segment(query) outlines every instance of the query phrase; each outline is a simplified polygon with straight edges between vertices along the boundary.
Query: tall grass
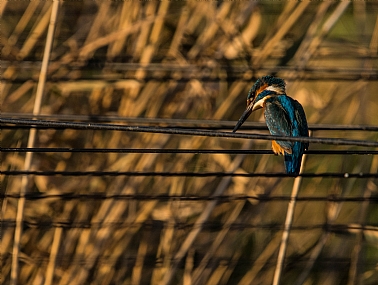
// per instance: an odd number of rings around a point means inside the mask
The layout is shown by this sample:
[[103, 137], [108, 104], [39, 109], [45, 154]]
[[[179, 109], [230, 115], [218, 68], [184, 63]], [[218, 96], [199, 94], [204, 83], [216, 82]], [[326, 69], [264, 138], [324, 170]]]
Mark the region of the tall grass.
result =
[[[127, 117], [190, 119], [237, 120], [244, 108], [247, 92], [257, 77], [273, 73], [287, 81], [287, 94], [302, 102], [310, 124], [377, 124], [378, 99], [375, 93], [377, 89], [378, 4], [371, 2], [316, 2], [226, 1], [222, 2], [126, 1], [74, 2], [64, 1], [60, 5], [40, 113], [55, 115], [114, 115]], [[209, 201], [86, 199], [26, 199], [22, 214], [20, 242], [14, 255], [16, 217], [20, 210], [17, 199], [7, 198], [2, 201], [1, 249], [1, 272], [3, 285], [11, 282], [12, 260], [19, 266], [12, 281], [18, 284], [190, 284], [272, 284], [288, 201], [232, 200], [223, 202]], [[376, 236], [377, 215], [375, 204], [363, 202], [299, 201], [296, 205], [282, 273], [282, 284], [376, 284], [378, 278]], [[2, 1], [0, 5], [2, 96], [1, 113], [32, 113], [39, 79], [52, 7], [52, 1]], [[29, 176], [26, 193], [91, 193], [157, 195], [208, 195], [289, 196], [293, 185], [293, 178], [145, 177], [63, 177]], [[232, 155], [105, 153], [35, 153], [29, 169], [40, 170], [81, 171], [100, 170], [123, 171], [196, 171], [283, 172], [283, 158], [270, 155]], [[267, 149], [271, 146], [266, 141], [250, 141], [170, 135], [58, 129], [37, 131], [34, 147], [115, 148]], [[374, 179], [304, 178], [298, 196], [375, 196], [378, 187]], [[308, 155], [303, 172], [377, 172], [377, 156], [331, 156]], [[29, 129], [2, 129], [1, 147], [27, 146]], [[316, 131], [314, 136], [377, 140], [377, 133]], [[2, 153], [2, 169], [24, 170], [25, 153]], [[21, 177], [0, 175], [2, 194], [20, 193]], [[311, 149], [346, 149], [346, 147], [311, 145]], [[371, 226], [366, 230], [352, 230], [352, 225]], [[262, 114], [257, 112], [250, 121], [263, 121]]]

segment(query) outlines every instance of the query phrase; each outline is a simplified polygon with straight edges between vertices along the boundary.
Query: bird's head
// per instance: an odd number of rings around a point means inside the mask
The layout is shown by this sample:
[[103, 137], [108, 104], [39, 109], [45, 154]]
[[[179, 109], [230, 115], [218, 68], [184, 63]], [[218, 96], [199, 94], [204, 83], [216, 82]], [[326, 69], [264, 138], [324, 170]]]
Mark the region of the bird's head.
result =
[[280, 95], [285, 94], [285, 84], [284, 80], [280, 79], [280, 78], [269, 75], [263, 77], [258, 79], [249, 91], [247, 98], [247, 107], [240, 118], [233, 130], [233, 133], [240, 128], [240, 127], [245, 121], [253, 111], [263, 108], [265, 101], [272, 96]]

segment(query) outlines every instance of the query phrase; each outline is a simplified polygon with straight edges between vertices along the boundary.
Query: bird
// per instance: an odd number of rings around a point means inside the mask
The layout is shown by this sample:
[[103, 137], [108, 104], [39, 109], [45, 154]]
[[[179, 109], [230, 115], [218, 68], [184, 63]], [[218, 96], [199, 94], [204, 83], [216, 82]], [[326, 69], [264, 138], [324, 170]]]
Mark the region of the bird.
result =
[[[301, 104], [286, 94], [286, 84], [284, 80], [280, 78], [270, 75], [259, 78], [248, 92], [247, 101], [247, 106], [234, 128], [233, 132], [237, 131], [254, 110], [263, 109], [266, 123], [271, 135], [297, 137], [309, 137], [307, 120], [304, 110]], [[309, 142], [272, 140], [272, 149], [275, 154], [284, 156], [285, 168], [287, 174], [295, 175], [299, 175], [303, 153], [309, 146]]]

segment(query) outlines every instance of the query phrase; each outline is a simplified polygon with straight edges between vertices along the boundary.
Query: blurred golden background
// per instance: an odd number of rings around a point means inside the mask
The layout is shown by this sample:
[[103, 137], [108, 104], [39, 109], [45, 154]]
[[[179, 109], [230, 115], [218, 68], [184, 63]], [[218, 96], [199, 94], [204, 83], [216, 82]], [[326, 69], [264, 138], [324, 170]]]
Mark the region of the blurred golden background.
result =
[[[117, 124], [137, 126], [168, 127], [230, 131], [243, 111], [248, 91], [258, 77], [272, 73], [287, 81], [287, 94], [300, 102], [304, 107], [313, 137], [338, 138], [377, 141], [377, 131], [365, 131], [360, 125], [378, 126], [377, 68], [378, 64], [378, 3], [374, 1], [60, 1], [0, 1], [1, 89], [1, 117]], [[292, 177], [120, 175], [9, 175], [1, 174], [1, 284], [272, 284], [285, 217], [294, 181]], [[106, 171], [115, 172], [262, 173], [280, 173], [284, 171], [283, 158], [271, 154], [243, 154], [224, 150], [270, 150], [270, 141], [165, 134], [58, 128], [33, 129], [22, 127], [5, 128], [3, 124], [1, 148], [69, 148], [73, 151], [1, 152], [2, 171], [58, 171], [65, 172]], [[378, 284], [378, 238], [377, 177], [368, 178], [327, 176], [302, 178], [280, 284]], [[324, 155], [308, 154], [303, 167], [305, 173], [377, 173], [378, 164], [377, 155], [352, 155], [345, 153]], [[221, 153], [209, 153], [78, 152], [74, 149], [212, 149]], [[267, 134], [262, 112], [254, 112], [241, 132]], [[376, 150], [354, 146], [311, 144], [310, 151], [333, 151]], [[337, 128], [318, 128], [325, 126], [356, 126], [356, 130]]]

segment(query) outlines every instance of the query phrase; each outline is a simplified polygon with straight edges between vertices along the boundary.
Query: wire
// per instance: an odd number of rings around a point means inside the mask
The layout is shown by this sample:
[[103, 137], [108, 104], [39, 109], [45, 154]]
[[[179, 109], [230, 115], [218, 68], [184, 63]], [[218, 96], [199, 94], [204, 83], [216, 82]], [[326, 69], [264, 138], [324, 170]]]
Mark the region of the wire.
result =
[[[24, 221], [22, 225], [34, 228], [44, 228], [57, 227], [73, 229], [74, 228], [104, 228], [108, 227], [123, 228], [138, 227], [143, 226], [147, 229], [150, 228], [156, 230], [158, 229], [163, 230], [166, 226], [167, 222], [159, 221], [133, 222], [128, 222], [124, 220], [120, 221], [97, 222], [85, 221], [60, 221], [49, 220], [45, 221]], [[217, 222], [206, 222], [195, 226], [200, 226], [203, 229], [218, 230], [226, 228], [232, 230], [255, 229], [261, 229], [274, 230], [278, 231], [283, 229], [283, 225], [277, 224], [276, 223], [264, 224], [235, 223], [228, 225]], [[318, 229], [322, 229], [329, 232], [343, 232], [353, 230], [361, 230], [378, 231], [378, 227], [358, 225], [334, 224], [318, 223], [320, 224], [300, 225], [293, 225], [292, 230], [303, 231]], [[181, 229], [193, 228], [194, 223], [188, 222], [175, 222], [173, 226], [177, 229]], [[4, 227], [15, 227], [15, 220], [6, 219], [2, 221]]]
[[112, 124], [86, 123], [72, 122], [62, 122], [50, 121], [34, 120], [18, 119], [0, 118], [0, 123], [3, 128], [3, 124], [12, 124], [28, 126], [34, 128], [42, 126], [50, 128], [63, 127], [67, 129], [94, 130], [104, 130], [136, 132], [155, 133], [181, 135], [201, 136], [212, 137], [232, 138], [251, 139], [271, 140], [294, 141], [339, 145], [350, 145], [361, 146], [378, 147], [378, 142], [374, 141], [351, 140], [347, 139], [331, 138], [298, 137], [291, 137], [241, 133], [221, 132], [198, 130], [187, 130], [171, 128], [135, 126], [127, 126]]
[[[215, 120], [202, 120], [180, 119], [154, 118], [134, 118], [114, 116], [70, 115], [37, 115], [21, 113], [3, 113], [1, 117], [12, 119], [49, 119], [75, 121], [106, 122], [112, 122], [116, 121], [121, 122], [137, 124], [169, 125], [167, 127], [191, 128], [195, 127], [196, 129], [203, 128], [216, 130], [217, 129], [233, 129], [236, 123], [235, 121]], [[323, 130], [360, 131], [367, 131], [378, 132], [378, 126], [364, 125], [346, 125], [324, 124], [310, 124], [308, 129], [315, 131]], [[243, 130], [267, 130], [267, 127], [265, 123], [251, 122], [245, 122], [242, 127]], [[19, 125], [10, 126], [5, 124], [2, 128], [19, 128]], [[26, 126], [25, 127], [30, 128], [30, 126]]]
[[[254, 78], [244, 75], [251, 70], [253, 74], [259, 73], [269, 73], [273, 70], [284, 73], [284, 77], [288, 80], [294, 80], [298, 78], [298, 68], [294, 66], [268, 66], [260, 67], [256, 70], [248, 66], [218, 66], [214, 69], [204, 65], [199, 67], [194, 65], [162, 64], [150, 64], [146, 65], [121, 63], [110, 63], [100, 66], [114, 70], [118, 75], [112, 74], [110, 78], [108, 75], [86, 76], [82, 76], [74, 82], [101, 80], [101, 81], [114, 82], [121, 80], [137, 80], [136, 76], [124, 74], [122, 71], [134, 71], [142, 68], [148, 72], [143, 78], [145, 80], [155, 80], [159, 81], [174, 80], [177, 82], [188, 82], [194, 79], [199, 79], [205, 82], [219, 82], [219, 80], [252, 82]], [[337, 68], [320, 66], [322, 67], [306, 67], [300, 70], [304, 76], [300, 79], [309, 81], [314, 80], [330, 80], [355, 81], [361, 79], [365, 81], [374, 81], [378, 79], [378, 74], [376, 70], [369, 68]], [[22, 83], [28, 80], [36, 81], [36, 79], [18, 76], [17, 78], [3, 78], [3, 82]], [[47, 81], [54, 82], [72, 81], [72, 77], [62, 76], [58, 78], [49, 77]], [[88, 66], [84, 67], [78, 68], [71, 67], [72, 71], [79, 69], [83, 71], [90, 69]], [[221, 69], [228, 74], [224, 75], [220, 72], [215, 72]], [[25, 68], [32, 67], [33, 70], [34, 65], [25, 65]]]
[[18, 171], [14, 170], [4, 171], [0, 171], [0, 175], [18, 176], [23, 175], [50, 176], [129, 176], [148, 177], [152, 176], [171, 177], [288, 177], [286, 178], [300, 176], [306, 178], [322, 177], [326, 178], [378, 178], [378, 173], [304, 173], [297, 175], [282, 173], [281, 172], [275, 173], [242, 173], [220, 172], [160, 172], [148, 171], [144, 172], [132, 171], [30, 171], [22, 170]]
[[[130, 267], [135, 266], [137, 260], [140, 260], [140, 256], [131, 256], [123, 254], [115, 257], [102, 255], [94, 258], [86, 256], [85, 259], [82, 255], [78, 257], [71, 254], [60, 254], [57, 255], [56, 259], [60, 264], [65, 263], [71, 265], [76, 265], [83, 266], [93, 260], [99, 265], [106, 264], [113, 264], [120, 263], [124, 265], [125, 263], [130, 265]], [[327, 266], [332, 265], [334, 270], [345, 272], [345, 267], [334, 265], [350, 265], [350, 257], [346, 257], [342, 258], [338, 257], [323, 257], [316, 260], [319, 265]], [[154, 268], [163, 265], [163, 261], [168, 261], [173, 262], [177, 260], [173, 257], [169, 258], [169, 257], [162, 255], [158, 257], [152, 254], [143, 255], [143, 268]], [[237, 261], [239, 265], [244, 265], [259, 264], [264, 265], [262, 270], [269, 270], [269, 266], [273, 265], [275, 261], [272, 259], [256, 260], [255, 258], [247, 257], [240, 257]], [[208, 259], [215, 264], [221, 263], [225, 267], [233, 266], [235, 262], [226, 257], [216, 256]], [[309, 262], [312, 257], [300, 257], [296, 256], [286, 258], [289, 265], [292, 263], [296, 264]], [[42, 254], [34, 254], [32, 259], [35, 264], [41, 264], [49, 261], [50, 257]], [[19, 257], [20, 261], [24, 261], [25, 263], [30, 262], [30, 257], [25, 255]], [[376, 260], [371, 261], [364, 261], [364, 265], [374, 267], [376, 264]], [[4, 253], [5, 258], [11, 258], [11, 254], [7, 252]]]
[[[241, 149], [237, 150], [219, 149], [159, 149], [149, 148], [145, 149], [135, 148], [87, 148], [19, 148], [6, 147], [1, 149], [1, 152], [7, 153], [10, 152], [17, 152], [22, 153], [26, 152], [41, 153], [107, 153], [133, 153], [178, 154], [245, 154], [249, 155], [254, 154], [258, 155], [269, 154], [269, 155], [274, 154], [272, 150], [247, 150]], [[378, 150], [308, 150], [303, 153], [314, 155], [346, 155], [344, 154], [353, 155], [378, 155]]]
[[[164, 201], [217, 201], [223, 203], [234, 201], [247, 200], [254, 200], [260, 202], [283, 201], [281, 202], [290, 201], [290, 196], [273, 196], [261, 195], [257, 196], [245, 195], [223, 195], [219, 196], [197, 195], [177, 195], [161, 194], [157, 195], [137, 194], [111, 194], [102, 192], [100, 193], [76, 193], [72, 192], [68, 193], [33, 192], [32, 192], [23, 194], [17, 193], [6, 193], [0, 194], [0, 198], [15, 199], [25, 198], [27, 200], [59, 199], [66, 200], [111, 200], [126, 201], [130, 200], [145, 201], [155, 200]], [[326, 196], [299, 196], [296, 201], [303, 202], [333, 202], [337, 203], [342, 202], [356, 202], [358, 203], [367, 201], [371, 203], [378, 203], [378, 197], [367, 197], [355, 196], [343, 197], [332, 195]]]
[[[214, 68], [209, 67], [207, 64], [200, 65], [196, 64], [180, 64], [167, 62], [161, 63], [150, 63], [146, 64], [127, 62], [106, 62], [106, 67], [113, 70], [130, 71], [138, 70], [142, 68], [147, 71], [179, 71], [186, 72], [188, 71], [195, 72], [203, 70], [217, 70], [221, 69], [236, 73], [244, 73], [251, 70], [251, 66], [245, 65], [235, 65], [219, 64]], [[359, 74], [366, 72], [375, 74], [377, 72], [369, 68], [341, 68], [318, 66], [306, 66], [302, 71], [333, 72], [349, 73], [354, 72]], [[25, 69], [40, 70], [41, 66], [41, 61], [37, 60], [31, 61], [10, 61], [4, 60], [2, 63], [3, 68], [14, 67]], [[273, 66], [266, 65], [259, 67], [259, 71], [271, 71], [272, 69], [280, 71], [296, 71], [299, 69], [295, 66], [281, 65], [282, 66], [275, 65]], [[361, 59], [377, 59], [378, 56], [373, 54], [366, 54], [368, 55], [357, 57]], [[334, 58], [334, 55], [324, 55], [323, 58]], [[53, 64], [57, 64], [59, 62], [49, 61]], [[72, 69], [78, 69], [77, 67], [71, 65]], [[343, 56], [338, 51], [338, 57]], [[352, 58], [357, 59], [354, 54]], [[86, 66], [79, 66], [80, 68]]]

